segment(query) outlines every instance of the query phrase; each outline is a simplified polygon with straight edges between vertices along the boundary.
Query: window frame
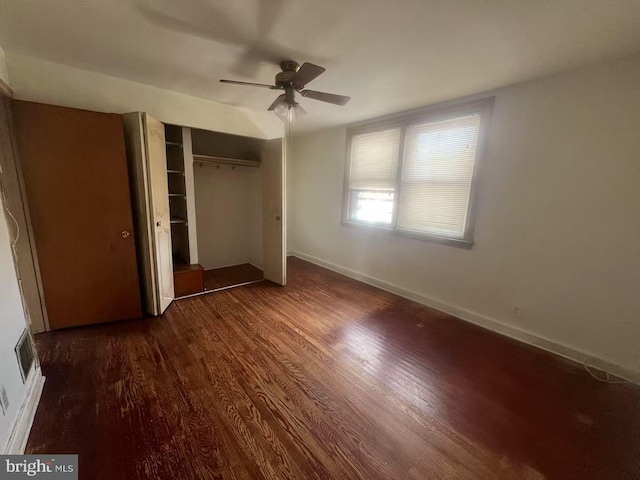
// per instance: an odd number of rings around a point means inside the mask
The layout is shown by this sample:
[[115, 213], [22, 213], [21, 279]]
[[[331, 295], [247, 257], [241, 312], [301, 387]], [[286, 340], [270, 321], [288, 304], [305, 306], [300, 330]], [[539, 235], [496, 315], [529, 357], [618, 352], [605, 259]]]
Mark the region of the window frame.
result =
[[[475, 100], [455, 103], [449, 102], [428, 107], [383, 117], [348, 127], [346, 133], [346, 155], [343, 191], [342, 226], [390, 234], [469, 249], [473, 246], [473, 239], [480, 177], [485, 154], [494, 101], [495, 97], [488, 97]], [[467, 215], [463, 237], [459, 238], [441, 235], [408, 231], [397, 227], [399, 202], [401, 188], [407, 128], [412, 125], [446, 120], [479, 112], [481, 116], [476, 152], [467, 207]], [[391, 226], [355, 221], [350, 219], [351, 207], [350, 181], [352, 140], [355, 135], [387, 130], [392, 128], [400, 128], [400, 134], [392, 220]]]

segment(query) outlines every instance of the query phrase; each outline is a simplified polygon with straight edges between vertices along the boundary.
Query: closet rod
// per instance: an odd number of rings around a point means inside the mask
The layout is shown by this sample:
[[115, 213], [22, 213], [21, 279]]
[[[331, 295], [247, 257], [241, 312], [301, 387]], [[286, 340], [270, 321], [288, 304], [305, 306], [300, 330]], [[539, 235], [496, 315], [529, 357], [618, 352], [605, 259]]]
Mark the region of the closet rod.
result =
[[209, 164], [226, 164], [240, 166], [259, 167], [260, 161], [228, 158], [204, 155], [199, 155], [193, 154], [194, 163]]

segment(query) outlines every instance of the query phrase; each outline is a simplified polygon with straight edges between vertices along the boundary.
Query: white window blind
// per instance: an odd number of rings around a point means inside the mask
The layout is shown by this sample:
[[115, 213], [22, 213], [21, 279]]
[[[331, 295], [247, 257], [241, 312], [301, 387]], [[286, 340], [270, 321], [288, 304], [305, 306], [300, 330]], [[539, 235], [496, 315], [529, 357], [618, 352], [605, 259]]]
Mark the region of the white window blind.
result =
[[393, 191], [396, 183], [398, 155], [400, 136], [400, 129], [392, 129], [383, 131], [354, 135], [351, 144], [351, 167], [349, 187], [353, 190], [381, 191]]
[[350, 142], [343, 220], [346, 224], [363, 224], [409, 236], [469, 248], [473, 242], [473, 219], [476, 172], [485, 139], [493, 105], [493, 97], [465, 103], [452, 105], [450, 109], [444, 107], [385, 118], [350, 128], [347, 134]]
[[460, 238], [464, 236], [480, 126], [481, 114], [473, 114], [452, 119], [408, 126], [406, 132], [406, 141], [399, 202], [397, 228], [412, 231]]
[[349, 219], [360, 222], [388, 226], [392, 223], [393, 209], [395, 198], [395, 189], [397, 181], [397, 172], [400, 136], [402, 131], [396, 128], [353, 136], [351, 143], [351, 166], [349, 186], [350, 198], [350, 208]]

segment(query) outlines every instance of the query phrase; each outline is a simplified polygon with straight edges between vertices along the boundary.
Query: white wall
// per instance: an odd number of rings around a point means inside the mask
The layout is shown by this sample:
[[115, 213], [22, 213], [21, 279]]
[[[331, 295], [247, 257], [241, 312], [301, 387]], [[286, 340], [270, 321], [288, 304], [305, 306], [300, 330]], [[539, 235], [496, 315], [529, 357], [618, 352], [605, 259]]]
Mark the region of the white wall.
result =
[[162, 122], [260, 138], [274, 138], [282, 136], [282, 122], [269, 112], [255, 112], [113, 77], [22, 55], [7, 53], [7, 64], [15, 95], [18, 99], [104, 112], [121, 113], [136, 111], [147, 112]]
[[[19, 453], [26, 440], [43, 382], [40, 371], [32, 369], [30, 376], [31, 390], [23, 383], [15, 351], [15, 347], [27, 325], [27, 316], [23, 306], [12, 250], [12, 243], [15, 233], [15, 224], [5, 212], [4, 197], [0, 180], [0, 387], [4, 386], [7, 392], [9, 407], [5, 414], [0, 416], [0, 453]], [[0, 47], [0, 77], [5, 83], [9, 84], [3, 51]], [[12, 431], [16, 432], [10, 444], [8, 441]], [[34, 388], [34, 379], [38, 381], [39, 388]], [[0, 142], [6, 142], [6, 138], [0, 138]], [[2, 173], [0, 168], [0, 178]]]
[[497, 91], [486, 161], [481, 178], [474, 247], [467, 250], [340, 226], [345, 149], [345, 128], [337, 128], [294, 138], [290, 163], [290, 224], [293, 249], [355, 276], [365, 275], [368, 280], [464, 318], [581, 360], [592, 356], [609, 369], [640, 379], [640, 57], [582, 69]]
[[[6, 388], [9, 400], [9, 409], [3, 417], [0, 413], [0, 453], [5, 452], [5, 446], [27, 393], [27, 389], [23, 383], [14, 349], [22, 333], [26, 327], [26, 319], [19, 290], [17, 277], [11, 249], [11, 239], [7, 222], [9, 221], [4, 214], [4, 207], [2, 195], [0, 195], [0, 385]], [[8, 84], [9, 80], [4, 62], [4, 53], [0, 47], [0, 78]]]
[[195, 164], [194, 168], [196, 209], [199, 263], [207, 269], [253, 262], [257, 267], [262, 267], [262, 182], [260, 168], [236, 166], [234, 170], [230, 165], [219, 166]]
[[4, 206], [0, 195], [0, 353], [0, 385], [6, 388], [9, 401], [9, 409], [3, 417], [0, 413], [0, 453], [4, 452], [4, 448], [16, 420], [18, 413], [27, 393], [27, 389], [23, 383], [14, 349], [22, 333], [26, 327], [26, 321], [19, 290], [16, 272], [13, 261], [9, 231], [4, 212]]

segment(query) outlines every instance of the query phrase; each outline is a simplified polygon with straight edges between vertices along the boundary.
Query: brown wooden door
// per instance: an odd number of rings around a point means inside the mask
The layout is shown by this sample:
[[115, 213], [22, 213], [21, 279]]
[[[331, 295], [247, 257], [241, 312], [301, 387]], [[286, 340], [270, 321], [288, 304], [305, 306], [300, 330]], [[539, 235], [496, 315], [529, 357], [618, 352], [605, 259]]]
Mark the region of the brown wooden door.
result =
[[121, 116], [27, 102], [15, 101], [13, 105], [14, 121], [37, 252], [49, 324], [54, 329], [134, 318], [142, 316], [128, 176]]

